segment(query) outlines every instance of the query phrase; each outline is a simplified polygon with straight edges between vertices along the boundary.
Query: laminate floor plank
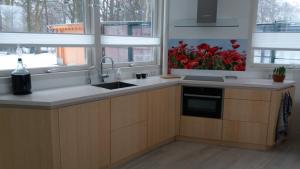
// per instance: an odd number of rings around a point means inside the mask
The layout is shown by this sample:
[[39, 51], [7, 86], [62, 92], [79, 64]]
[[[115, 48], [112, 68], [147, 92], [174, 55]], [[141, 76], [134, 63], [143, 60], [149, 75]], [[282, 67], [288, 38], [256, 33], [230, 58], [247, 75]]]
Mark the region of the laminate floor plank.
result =
[[292, 140], [286, 142], [279, 146], [269, 151], [260, 151], [226, 147], [179, 141], [171, 143], [153, 151], [122, 166], [116, 169], [300, 169], [300, 140]]

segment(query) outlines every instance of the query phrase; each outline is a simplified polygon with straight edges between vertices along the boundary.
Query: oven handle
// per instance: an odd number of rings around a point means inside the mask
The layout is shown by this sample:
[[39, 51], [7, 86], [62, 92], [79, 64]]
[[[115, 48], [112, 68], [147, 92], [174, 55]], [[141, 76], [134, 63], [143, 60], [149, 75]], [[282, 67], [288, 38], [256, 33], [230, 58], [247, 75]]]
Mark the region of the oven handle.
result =
[[184, 94], [184, 96], [191, 97], [204, 98], [220, 99], [223, 97], [220, 96], [216, 96], [202, 95], [186, 94]]

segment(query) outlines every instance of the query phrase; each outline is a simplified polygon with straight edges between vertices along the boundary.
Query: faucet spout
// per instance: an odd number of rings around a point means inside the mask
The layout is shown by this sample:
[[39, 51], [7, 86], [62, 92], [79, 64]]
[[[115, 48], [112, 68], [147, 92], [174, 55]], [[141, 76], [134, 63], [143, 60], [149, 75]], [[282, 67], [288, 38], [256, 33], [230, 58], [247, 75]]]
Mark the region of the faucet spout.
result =
[[109, 59], [111, 62], [111, 67], [113, 71], [114, 69], [114, 61], [111, 57], [107, 57], [105, 56], [101, 58], [100, 61], [101, 69], [99, 77], [100, 77], [100, 81], [103, 83], [104, 83], [104, 79], [109, 77], [109, 75], [108, 74], [104, 74], [103, 67], [103, 62], [107, 59]]

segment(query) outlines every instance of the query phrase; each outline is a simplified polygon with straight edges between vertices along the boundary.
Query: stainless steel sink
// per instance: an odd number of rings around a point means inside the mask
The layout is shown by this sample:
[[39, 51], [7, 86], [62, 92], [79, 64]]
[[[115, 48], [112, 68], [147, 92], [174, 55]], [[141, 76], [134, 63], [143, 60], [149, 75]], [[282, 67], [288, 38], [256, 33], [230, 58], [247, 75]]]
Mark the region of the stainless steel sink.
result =
[[128, 83], [120, 82], [113, 82], [111, 83], [106, 83], [94, 85], [93, 86], [99, 87], [111, 90], [123, 88], [136, 86], [136, 85]]

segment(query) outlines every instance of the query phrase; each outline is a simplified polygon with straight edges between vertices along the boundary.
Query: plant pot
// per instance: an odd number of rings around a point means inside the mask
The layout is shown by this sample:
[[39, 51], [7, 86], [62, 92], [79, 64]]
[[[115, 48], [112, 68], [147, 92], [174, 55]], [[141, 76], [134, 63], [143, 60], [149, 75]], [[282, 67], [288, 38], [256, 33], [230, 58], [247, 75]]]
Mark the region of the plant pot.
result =
[[273, 75], [273, 81], [276, 82], [281, 82], [282, 84], [283, 80], [284, 82], [285, 76], [277, 75]]

